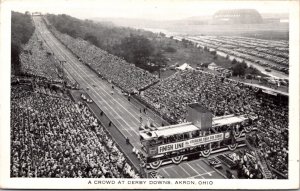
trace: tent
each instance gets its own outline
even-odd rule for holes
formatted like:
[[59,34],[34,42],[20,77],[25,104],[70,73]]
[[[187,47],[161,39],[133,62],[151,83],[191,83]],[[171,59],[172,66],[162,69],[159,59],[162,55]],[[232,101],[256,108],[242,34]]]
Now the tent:
[[189,64],[185,63],[183,64],[180,66],[175,68],[177,69],[182,70],[188,69],[192,69],[192,68]]
[[215,70],[218,66],[213,62],[208,65],[208,69],[213,70]]

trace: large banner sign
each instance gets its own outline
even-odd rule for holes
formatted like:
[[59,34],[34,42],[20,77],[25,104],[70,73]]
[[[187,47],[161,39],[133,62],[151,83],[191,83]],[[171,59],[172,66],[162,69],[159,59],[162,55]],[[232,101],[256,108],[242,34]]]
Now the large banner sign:
[[197,146],[213,142],[220,141],[224,139],[224,133],[220,133],[216,134],[210,135],[204,137],[200,137],[193,139],[188,140],[180,142],[163,145],[159,146],[158,149],[158,154],[159,154],[167,152],[174,151],[190,147]]

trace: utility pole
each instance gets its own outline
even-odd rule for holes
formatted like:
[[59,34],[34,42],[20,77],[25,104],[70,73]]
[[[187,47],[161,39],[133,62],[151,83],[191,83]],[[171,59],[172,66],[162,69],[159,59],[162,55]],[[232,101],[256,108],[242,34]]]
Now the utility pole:
[[65,81],[66,83],[65,79],[64,66],[63,66],[65,62],[66,64],[66,61],[64,60],[60,60],[61,68],[62,73],[63,85],[65,88]]
[[161,67],[159,70],[159,78],[161,78]]
[[142,130],[143,126],[142,128],[143,124],[143,119],[141,113],[140,115],[140,127]]

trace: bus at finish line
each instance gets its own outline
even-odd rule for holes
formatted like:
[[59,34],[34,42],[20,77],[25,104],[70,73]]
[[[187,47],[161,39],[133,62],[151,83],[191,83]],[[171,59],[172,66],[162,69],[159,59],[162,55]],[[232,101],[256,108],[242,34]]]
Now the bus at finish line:
[[185,159],[196,156],[209,157],[212,151],[215,150],[226,147],[231,151],[235,150],[238,146],[239,142],[244,142],[246,134],[256,130],[257,116],[248,114],[240,115],[230,115],[213,118],[212,113],[202,106],[197,103],[188,106],[188,111],[187,120],[190,122],[167,126],[150,128],[141,130],[139,134],[142,147],[141,152],[141,166],[148,169],[157,169],[164,164],[169,163],[179,164]]

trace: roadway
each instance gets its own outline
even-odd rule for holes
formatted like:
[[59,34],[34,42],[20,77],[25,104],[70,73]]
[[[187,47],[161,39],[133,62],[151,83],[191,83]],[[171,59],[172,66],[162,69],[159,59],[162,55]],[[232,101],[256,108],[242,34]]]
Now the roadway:
[[160,126],[164,122],[161,118],[157,118],[153,119],[148,115],[140,111],[140,109],[144,109],[135,105],[128,101],[126,97],[116,88],[112,90],[112,85],[106,81],[99,78],[97,74],[81,62],[58,40],[47,28],[43,21],[41,17],[33,17],[36,27],[37,32],[39,32],[41,37],[43,38],[56,57],[60,60],[65,60],[64,68],[78,83],[80,87],[84,88],[86,92],[103,112],[107,115],[112,122],[121,132],[124,136],[129,138],[131,143],[135,147],[139,149],[141,147],[139,139],[139,127],[141,122],[140,117],[145,121],[149,119],[149,121],[154,123],[156,126]]
[[[159,127],[162,122],[168,124],[164,121],[155,117],[152,118],[145,114],[140,112],[140,107],[137,106],[128,101],[127,98],[118,91],[111,88],[111,84],[106,81],[99,78],[97,74],[85,65],[80,62],[47,28],[40,17],[33,17],[37,31],[54,54],[59,60],[65,60],[64,68],[67,74],[72,76],[85,91],[95,103],[108,117],[112,122],[124,136],[129,138],[134,147],[139,148],[141,147],[139,137],[140,115],[144,119],[148,119]],[[225,178],[221,174],[207,164],[203,158],[192,161],[185,161],[178,165],[173,165],[173,164],[164,166],[157,170],[159,174],[166,178],[183,178],[214,179]],[[110,93],[114,91],[113,95]]]
[[[222,179],[226,178],[226,174],[224,168],[223,170],[219,170],[209,165],[209,164],[206,158],[200,157],[201,158],[190,161],[184,161],[177,165],[175,164],[167,164],[162,166],[157,170],[159,174],[166,178],[182,178],[203,179]],[[212,158],[218,156],[218,155],[227,153],[232,152],[226,146],[225,148],[221,148],[216,150],[213,150],[208,158]],[[242,149],[247,145],[243,143],[240,143],[237,148],[236,150]],[[239,139],[243,141],[243,138]]]
[[223,172],[218,171],[207,164],[206,159],[197,159],[199,160],[187,161],[183,162],[178,165],[169,165],[158,169],[158,173],[164,177],[165,178],[179,178],[198,179],[222,179],[226,178],[224,177],[225,175],[221,173]]

